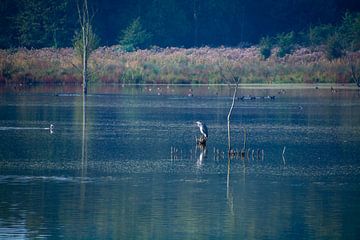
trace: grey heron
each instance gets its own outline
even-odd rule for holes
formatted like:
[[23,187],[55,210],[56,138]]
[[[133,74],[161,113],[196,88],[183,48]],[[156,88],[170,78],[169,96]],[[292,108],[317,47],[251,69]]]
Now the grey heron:
[[202,122],[201,121],[197,121],[196,123],[199,128],[199,129],[201,133],[204,137],[206,140],[208,137],[208,130],[206,125]]

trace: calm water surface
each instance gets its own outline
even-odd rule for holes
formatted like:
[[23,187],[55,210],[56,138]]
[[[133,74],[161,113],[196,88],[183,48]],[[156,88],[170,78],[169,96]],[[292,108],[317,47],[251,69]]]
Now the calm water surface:
[[[260,98],[253,100],[236,100],[232,118],[232,140],[234,149],[243,149],[244,128],[246,131],[246,158],[237,157],[227,162],[227,149],[226,116],[231,103],[231,91],[226,87],[217,87],[129,86],[104,86],[90,90],[85,106],[78,87],[35,87],[29,88],[1,87],[0,93],[0,239],[360,239],[360,96],[357,90],[341,89],[331,93],[329,88],[288,89],[284,91],[277,89],[240,89],[239,96],[276,96],[274,100]],[[195,123],[198,119],[207,123],[209,130],[209,138],[206,149],[196,148],[195,139],[199,134]],[[49,128],[50,124],[55,125],[52,134]]]

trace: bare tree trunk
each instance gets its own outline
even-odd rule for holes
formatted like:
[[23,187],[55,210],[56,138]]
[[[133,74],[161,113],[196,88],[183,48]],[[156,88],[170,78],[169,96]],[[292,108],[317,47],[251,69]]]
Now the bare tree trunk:
[[233,109],[235,102],[238,86],[238,81],[236,81],[236,84],[234,92],[232,99],[232,104],[229,111],[227,118],[228,137],[228,152],[230,155],[231,148],[231,144],[230,127],[230,119]]
[[83,94],[86,95],[87,93],[87,65],[88,59],[87,59],[86,42],[86,36],[85,31],[86,33],[84,26],[83,29],[83,57],[82,62],[83,68],[82,72],[83,82]]
[[[235,75],[233,71],[230,69],[228,69],[229,74],[230,72],[231,78],[235,84],[235,87],[232,99],[232,103],[230,108],[229,111],[227,118],[228,137],[228,153],[230,156],[231,150],[231,145],[230,126],[230,120],[232,112],[234,107],[238,86],[241,80],[239,76]],[[219,64],[219,72],[221,76],[225,79],[227,79],[227,78],[224,73],[221,64]]]
[[79,21],[81,26],[82,34],[82,74],[83,82],[82,80],[83,88],[83,94],[86,95],[87,93],[87,84],[88,80],[87,78],[88,74],[87,70],[89,53],[89,47],[90,27],[90,20],[87,0],[83,0],[82,7],[80,11],[79,2],[77,6],[78,8]]

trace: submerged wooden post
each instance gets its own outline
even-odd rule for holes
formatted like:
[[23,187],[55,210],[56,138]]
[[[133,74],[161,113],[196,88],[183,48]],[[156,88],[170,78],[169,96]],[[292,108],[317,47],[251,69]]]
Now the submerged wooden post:
[[241,156],[241,160],[244,160],[245,158],[245,149],[242,149],[240,155]]

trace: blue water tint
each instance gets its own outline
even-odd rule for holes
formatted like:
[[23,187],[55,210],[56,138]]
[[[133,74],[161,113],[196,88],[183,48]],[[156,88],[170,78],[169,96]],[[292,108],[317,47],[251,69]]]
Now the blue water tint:
[[[357,90],[347,89],[333,93],[328,89],[291,89],[282,94],[275,89],[240,89],[239,96],[258,96],[253,100],[236,100],[231,122],[233,148],[239,152],[243,147],[244,128],[246,131],[245,157],[234,156],[228,166],[227,149],[227,124],[226,119],[231,102],[231,91],[226,87],[200,87],[146,86],[138,87],[126,86],[109,91],[91,90],[83,109],[83,97],[75,92],[61,92],[56,88],[43,91],[28,89],[20,93],[8,91],[0,97],[0,239],[235,239],[357,239],[359,220],[353,217],[360,214],[360,100]],[[200,135],[195,123],[198,119],[205,122],[210,130],[206,150],[196,146],[195,138]],[[54,124],[53,134],[49,130],[50,124]],[[265,98],[271,95],[276,99]]]

